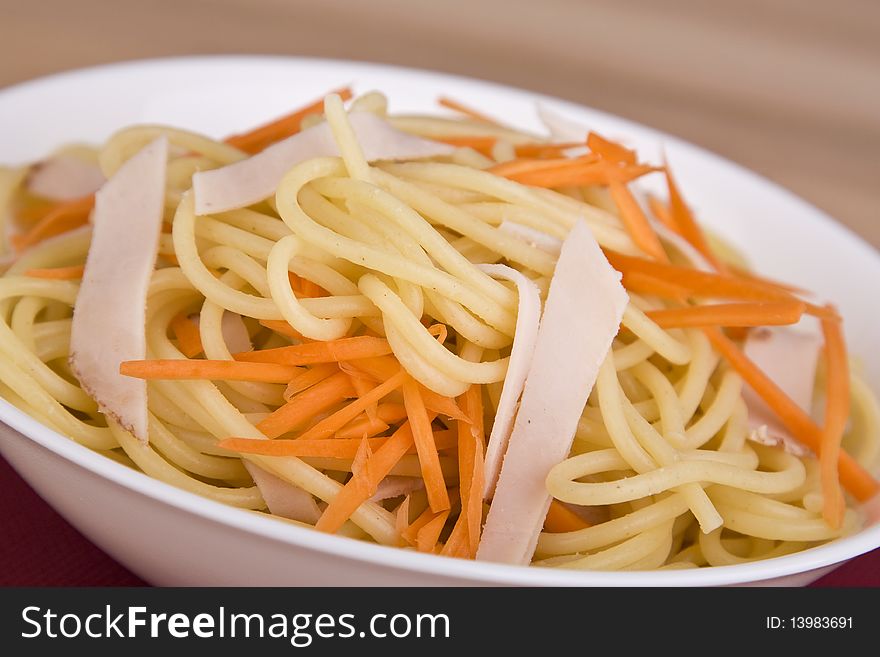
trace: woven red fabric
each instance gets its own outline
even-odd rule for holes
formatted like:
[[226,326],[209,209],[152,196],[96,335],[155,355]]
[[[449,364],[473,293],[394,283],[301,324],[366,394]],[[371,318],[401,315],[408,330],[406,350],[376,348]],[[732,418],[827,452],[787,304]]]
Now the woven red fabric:
[[[43,501],[17,474],[4,459],[0,459],[0,586],[137,586],[146,584],[90,542]],[[867,586],[880,587],[880,549],[844,565],[815,583],[814,586]]]

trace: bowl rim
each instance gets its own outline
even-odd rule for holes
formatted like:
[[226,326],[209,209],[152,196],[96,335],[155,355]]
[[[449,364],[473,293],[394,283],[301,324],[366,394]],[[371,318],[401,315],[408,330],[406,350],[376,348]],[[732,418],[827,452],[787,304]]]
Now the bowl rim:
[[[842,563],[880,547],[880,522],[853,535],[790,555],[742,564],[681,570],[629,571],[616,572],[559,570],[452,559],[326,534],[224,504],[178,488],[118,463],[51,429],[0,398],[0,421],[34,442],[85,470],[151,499],[226,526],[272,540],[344,558],[428,575],[493,585],[558,586],[706,586],[754,583],[798,574]],[[783,187],[734,162],[674,136],[615,115],[544,94],[479,79],[402,66],[324,58],[271,55],[210,55],[130,60],[64,71],[15,84],[0,90],[0,105],[9,97],[80,76],[95,76],[176,66],[220,66],[231,63],[259,66],[269,63],[308,66],[345,66],[348,70],[426,76],[441,82],[476,84],[490,90],[513,93],[572,112],[586,111],[630,126],[711,161],[714,166],[730,170],[811,211],[811,220],[831,224],[842,239],[880,259],[876,251],[848,228]]]

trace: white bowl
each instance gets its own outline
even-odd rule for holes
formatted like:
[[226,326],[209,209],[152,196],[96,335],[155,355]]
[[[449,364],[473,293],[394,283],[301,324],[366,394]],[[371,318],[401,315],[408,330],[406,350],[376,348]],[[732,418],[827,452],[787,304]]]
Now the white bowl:
[[[746,251],[762,272],[803,286],[837,303],[844,314],[851,350],[863,358],[870,385],[880,390],[880,352],[874,342],[877,314],[870,299],[880,299],[880,258],[874,250],[817,209],[758,176],[701,149],[645,127],[563,101],[476,80],[388,66],[313,59],[238,56],[172,59],[127,63],[71,72],[22,84],[0,92],[0,159],[5,162],[30,161],[67,141],[100,141],[122,126],[140,122],[167,123],[220,137],[283,113],[342,84],[352,82],[359,93],[376,88],[388,93],[393,111],[434,111],[437,94],[451,95],[517,126],[540,130],[535,111],[536,101],[611,137],[636,146],[645,157],[658,162],[664,149],[688,198],[703,221]],[[793,555],[744,565],[679,571],[605,573],[560,571],[470,562],[397,550],[327,535],[226,506],[180,490],[119,465],[52,431],[0,400],[0,450],[32,487],[85,535],[145,580],[161,585],[653,585],[806,584],[845,561],[880,546],[880,526],[874,525],[854,536]]]

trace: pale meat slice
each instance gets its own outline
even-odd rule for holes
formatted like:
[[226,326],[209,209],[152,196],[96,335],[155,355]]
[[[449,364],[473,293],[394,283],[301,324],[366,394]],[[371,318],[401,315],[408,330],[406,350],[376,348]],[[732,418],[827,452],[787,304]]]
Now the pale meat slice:
[[421,478],[404,476],[388,475],[379,484],[374,494],[370,497],[370,501],[376,502],[409,494],[424,487],[424,482]]
[[168,143],[164,136],[149,144],[124,164],[110,180],[96,193],[95,208],[92,216],[93,232],[82,281],[74,309],[71,332],[70,366],[86,392],[95,399],[101,411],[115,420],[144,443],[148,442],[146,381],[119,375],[121,361],[146,359],[145,319],[147,294],[157,254],[163,213]]
[[555,237],[544,232],[528,226],[505,220],[499,226],[499,230],[503,231],[524,240],[530,245],[552,255],[558,256],[562,245],[562,241]]
[[[274,194],[279,182],[290,168],[308,159],[325,156],[338,156],[340,153],[329,125],[324,122],[300,132],[267,148],[258,154],[223,168],[196,173],[193,177],[196,214],[201,215],[241,208],[265,200]],[[348,118],[367,161],[424,158],[448,154],[455,150],[450,146],[404,133],[390,126],[387,122],[373,114],[364,112],[353,112]]]
[[34,165],[29,172],[26,181],[26,186],[29,192],[41,197],[57,201],[65,201],[87,196],[97,191],[105,183],[105,178],[99,166],[96,164],[71,155],[58,154]]
[[224,311],[221,321],[221,330],[223,338],[228,350],[233,354],[246,352],[252,350],[253,347],[248,330],[242,318],[239,314],[228,311]]
[[551,499],[544,483],[550,469],[568,456],[578,422],[604,359],[619,328],[628,297],[620,282],[621,275],[611,267],[586,224],[579,221],[564,242],[551,283],[537,338],[534,354],[511,437],[477,554],[479,560],[525,565],[530,563]]
[[[744,346],[744,353],[796,403],[807,413],[811,412],[817,365],[822,343],[820,334],[784,327],[764,327],[750,332]],[[747,384],[743,390],[743,397],[749,410],[750,439],[763,444],[776,445],[780,444],[788,451],[799,456],[810,452],[793,437],[759,395]]]
[[541,315],[541,303],[539,289],[533,282],[519,272],[505,265],[491,264],[477,265],[483,271],[491,276],[513,282],[516,286],[518,294],[518,306],[515,333],[509,361],[495,417],[485,455],[483,499],[489,499],[494,492],[517,412],[517,407],[530,368],[535,347]]
[[313,496],[301,488],[280,478],[252,463],[244,461],[245,467],[249,472],[261,494],[269,510],[272,514],[293,520],[310,524],[315,524],[322,514]]

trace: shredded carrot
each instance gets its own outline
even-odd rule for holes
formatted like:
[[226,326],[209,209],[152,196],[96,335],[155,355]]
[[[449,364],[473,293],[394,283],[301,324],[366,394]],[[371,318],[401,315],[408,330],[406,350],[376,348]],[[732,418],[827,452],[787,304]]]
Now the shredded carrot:
[[547,515],[544,522],[544,531],[556,533],[577,531],[591,526],[572,511],[566,507],[557,500],[553,499],[550,504]]
[[626,148],[616,142],[608,140],[594,132],[589,132],[587,139],[587,145],[593,152],[598,154],[607,161],[619,164],[627,164],[634,165],[637,161],[635,151]]
[[669,196],[669,211],[680,234],[698,251],[706,258],[715,270],[725,274],[727,268],[713,253],[699,225],[687,205],[686,205],[668,166],[664,167]]
[[487,157],[491,157],[493,149],[498,140],[494,137],[480,136],[445,136],[443,137],[434,137],[435,140],[457,148],[471,148]]
[[59,203],[27,232],[21,235],[12,236],[11,241],[16,250],[20,251],[39,243],[46,239],[72,230],[86,224],[95,202],[95,195],[91,195],[84,197]]
[[[273,143],[293,135],[300,131],[302,121],[306,116],[323,113],[323,97],[305,107],[244,133],[228,137],[225,143],[251,154],[259,152]],[[353,97],[350,88],[343,88],[331,92],[339,95],[344,102]]]
[[799,321],[806,308],[804,303],[795,299],[767,302],[719,304],[700,305],[649,311],[645,314],[662,328],[678,328],[712,326],[735,327],[748,327],[795,324]]
[[[514,145],[514,152],[518,158],[532,158],[536,159],[557,158],[566,150],[583,145],[577,142],[549,143],[536,142],[532,143]],[[436,137],[435,140],[456,147],[469,147],[488,157],[492,156],[493,150],[498,141],[497,137],[483,136],[446,136],[444,137]]]
[[249,363],[233,361],[217,360],[158,359],[127,361],[120,364],[121,375],[144,379],[183,380],[194,379],[225,380],[276,383],[286,383],[300,371],[295,367],[270,363]]
[[299,276],[293,272],[289,272],[288,277],[291,285],[291,289],[295,292],[296,296],[302,298],[313,298],[327,296],[328,292],[313,282],[309,280]]
[[484,114],[466,106],[448,97],[440,96],[437,101],[439,105],[447,108],[481,122],[499,126],[498,122]]
[[336,373],[339,371],[338,365],[334,363],[316,365],[301,372],[291,379],[283,395],[285,400],[288,401],[295,395]]
[[483,415],[481,385],[472,384],[458,400],[464,411],[470,418],[470,422],[457,421],[457,441],[459,457],[459,476],[462,507],[461,513],[464,518],[467,535],[468,554],[474,558],[479,544],[482,519],[482,493],[484,481],[484,468],[483,464],[484,438]]
[[495,164],[486,170],[498,176],[507,177],[513,179],[524,174],[535,172],[542,172],[554,169],[563,168],[570,166],[572,162],[578,162],[584,164],[598,162],[599,158],[592,154],[573,159],[565,158],[558,158],[541,160],[531,159],[517,159]]
[[421,389],[414,379],[407,375],[402,385],[405,405],[417,450],[430,508],[436,513],[450,508],[450,503],[431,426],[431,420],[423,399]]
[[680,229],[676,223],[667,205],[657,197],[650,194],[647,198],[648,207],[653,215],[657,219],[668,228],[676,233],[680,233]]
[[421,514],[401,532],[401,537],[410,544],[415,545],[417,535],[420,530],[437,515],[429,506],[423,510]]
[[450,512],[448,509],[440,512],[422,527],[418,532],[416,536],[416,547],[418,551],[428,553],[433,553],[437,545],[438,540],[448,518]]
[[339,372],[330,376],[291,398],[287,403],[275,410],[257,425],[258,429],[269,438],[275,438],[297,428],[310,419],[342,402],[347,398],[353,397],[355,393],[351,385],[349,377],[343,372]]
[[[377,381],[383,381],[396,374],[401,365],[390,355],[374,358],[365,358],[349,363],[352,367],[369,375]],[[428,410],[442,416],[458,420],[458,419],[469,420],[468,416],[462,412],[454,400],[436,393],[420,385],[421,396]]]
[[[320,458],[354,459],[363,448],[365,439],[368,447],[375,452],[389,441],[389,437],[372,437],[360,436],[355,438],[309,439],[283,439],[279,438],[268,440],[256,438],[229,437],[217,443],[222,448],[241,453],[283,457],[288,456]],[[438,451],[450,450],[457,447],[457,436],[450,430],[433,432],[433,439]],[[417,454],[416,446],[412,443],[405,454]]]
[[467,540],[467,532],[466,517],[461,514],[456,521],[450,534],[446,542],[440,552],[441,555],[460,558],[467,558],[471,557]]
[[367,393],[319,422],[299,437],[299,440],[328,438],[363,412],[394,390],[402,386],[407,376],[404,370],[400,370],[397,374],[373,388]]
[[327,341],[319,341],[270,349],[251,351],[235,354],[236,360],[248,362],[273,363],[298,366],[332,362],[347,361],[383,356],[393,352],[386,339],[367,336],[356,336]]
[[[821,456],[823,431],[802,408],[796,403],[728,338],[720,330],[713,328],[705,328],[704,332],[717,350],[776,414],[780,420],[793,436]],[[880,484],[846,452],[840,451],[837,461],[841,481],[848,491],[861,501],[869,500],[880,488]]]
[[384,431],[390,426],[406,418],[405,408],[402,404],[394,403],[380,403],[375,410],[375,419],[365,416],[357,418],[336,431],[334,435],[337,438],[351,438],[375,435]]
[[171,320],[170,327],[178,343],[178,347],[183,354],[188,358],[193,358],[203,352],[203,347],[198,326],[186,313],[180,313]]
[[635,243],[640,249],[659,262],[664,263],[668,262],[668,258],[657,235],[637,201],[625,184],[613,179],[608,187],[612,198],[619,211],[622,222]]
[[560,160],[544,160],[516,161],[491,167],[489,171],[523,184],[537,187],[552,188],[571,186],[606,185],[613,181],[624,183],[630,182],[646,174],[657,170],[657,168],[645,165],[612,165],[597,158],[594,153],[576,158]]
[[316,525],[316,529],[334,534],[371,495],[381,481],[402,458],[413,443],[413,434],[407,421],[380,447],[374,451],[362,470],[343,486],[329,503]]
[[75,266],[48,268],[39,268],[29,269],[24,272],[26,276],[46,279],[61,280],[73,280],[80,279],[84,276],[85,265],[73,265]]
[[[650,261],[646,259],[623,255],[607,249],[604,253],[612,266],[623,274],[623,282],[624,286],[635,291],[646,291],[653,286],[654,290],[649,293],[661,295],[660,289],[677,290],[674,296],[691,295],[702,297],[715,297],[753,301],[788,301],[794,298],[791,294],[770,283],[754,279],[747,279],[727,274],[706,272],[691,268]],[[834,310],[805,302],[805,313],[821,317],[837,317]]]
[[727,268],[729,273],[738,277],[759,282],[771,286],[776,287],[783,291],[794,294],[810,294],[807,290],[787,283],[761,276],[742,267],[727,264]]
[[826,374],[826,389],[824,422],[822,428],[819,456],[823,502],[823,517],[830,526],[836,529],[841,526],[845,509],[845,503],[839,480],[838,462],[841,454],[841,445],[850,412],[850,381],[847,351],[841,323],[832,319],[822,319],[822,328],[825,344]]
[[[356,371],[347,371],[353,387],[356,393],[358,398],[362,398],[370,393],[373,388],[371,378]],[[378,400],[375,400],[367,405],[364,411],[369,421],[376,423],[380,422],[377,416]],[[346,371],[347,367],[342,367],[342,371]]]

